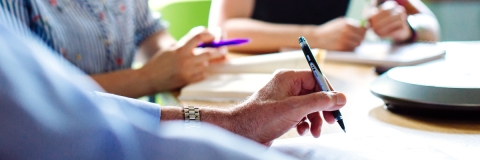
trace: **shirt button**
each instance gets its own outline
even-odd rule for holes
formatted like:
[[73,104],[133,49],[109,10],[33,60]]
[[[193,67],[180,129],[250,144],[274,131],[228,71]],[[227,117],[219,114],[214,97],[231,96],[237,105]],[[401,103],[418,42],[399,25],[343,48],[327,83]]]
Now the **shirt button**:
[[82,57],[81,56],[80,54],[76,54],[75,59],[76,57],[76,60],[80,61]]

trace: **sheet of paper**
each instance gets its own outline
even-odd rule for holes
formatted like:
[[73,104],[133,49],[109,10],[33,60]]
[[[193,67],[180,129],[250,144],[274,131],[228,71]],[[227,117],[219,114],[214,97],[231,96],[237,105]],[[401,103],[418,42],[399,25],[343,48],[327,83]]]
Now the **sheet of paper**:
[[302,137],[278,140],[273,143],[271,148],[276,149],[303,160],[318,160],[327,159],[348,160],[352,159],[359,160],[363,159],[376,160],[383,160],[387,159],[392,160],[421,159],[432,159],[441,160],[454,158],[438,150],[433,146],[425,144],[402,133],[392,129],[386,129],[375,132],[363,131],[365,132],[353,132],[330,134],[320,136],[320,138],[316,139],[312,137]]
[[445,50],[439,46],[433,43],[417,43],[402,45],[392,45],[390,42],[384,41],[382,42],[364,42],[359,46],[352,52],[332,51],[327,51],[325,61],[334,61],[355,63],[387,67],[414,65],[438,59],[445,57]]

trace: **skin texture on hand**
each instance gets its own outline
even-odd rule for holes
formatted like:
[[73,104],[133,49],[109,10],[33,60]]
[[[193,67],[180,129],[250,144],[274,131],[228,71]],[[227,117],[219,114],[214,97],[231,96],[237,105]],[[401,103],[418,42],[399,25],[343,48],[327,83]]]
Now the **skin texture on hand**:
[[[302,135],[309,130],[315,138],[320,136],[321,128],[324,120],[328,123],[332,124],[336,121],[330,111],[338,110],[346,104],[346,97],[343,93],[335,92],[321,92],[310,70],[286,70],[277,72],[273,79],[244,102],[232,108],[227,109],[211,108],[200,108],[200,118],[202,123],[210,123],[265,145],[270,146],[273,141],[294,127],[296,127],[300,134]],[[161,121],[176,120],[184,120],[183,108],[179,107],[170,107],[166,106],[161,108]],[[310,124],[304,121],[308,117]]]
[[192,30],[175,44],[162,51],[157,52],[139,71],[142,76],[148,77],[149,81],[148,82],[155,91],[161,91],[173,89],[184,86],[189,83],[199,81],[205,78],[205,74],[206,68],[211,61],[224,58],[225,54],[220,52],[221,50],[213,48],[196,48],[199,43],[213,41],[215,37],[204,28],[202,27],[197,27]]
[[404,7],[400,5],[394,1],[387,1],[379,7],[372,10],[372,14],[369,19],[370,26],[376,34],[382,38],[390,38],[397,42],[402,42],[407,40],[411,37],[412,33],[409,26],[407,22],[407,13]]
[[[294,127],[300,130],[305,131],[309,129],[314,137],[320,137],[320,132],[323,121],[321,115],[323,112],[323,118],[330,124],[335,122],[334,118],[330,111],[338,110],[346,104],[346,98],[344,94],[336,92],[319,92],[319,87],[313,77],[311,71],[306,70],[290,71],[279,71],[271,81],[267,85],[257,92],[244,102],[231,110],[230,124],[228,129],[233,132],[261,143],[269,146],[273,140],[279,137]],[[308,118],[311,124],[308,127],[308,123],[299,123],[304,117]]]

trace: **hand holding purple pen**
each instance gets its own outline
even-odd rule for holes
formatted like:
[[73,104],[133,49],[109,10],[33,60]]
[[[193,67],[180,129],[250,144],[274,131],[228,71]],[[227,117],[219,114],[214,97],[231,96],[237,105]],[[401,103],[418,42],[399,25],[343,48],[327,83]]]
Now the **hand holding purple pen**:
[[197,46],[197,47],[201,48],[205,48],[210,47],[215,48],[223,46],[235,45],[239,45],[247,43],[251,40],[247,39],[237,38],[239,39],[233,39],[225,40],[215,41],[208,43],[202,43]]

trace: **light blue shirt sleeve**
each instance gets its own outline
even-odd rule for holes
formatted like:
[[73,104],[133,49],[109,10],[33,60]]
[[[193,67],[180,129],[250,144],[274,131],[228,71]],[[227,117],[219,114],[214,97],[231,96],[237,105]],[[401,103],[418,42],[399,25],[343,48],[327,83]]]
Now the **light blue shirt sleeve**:
[[0,154],[3,159],[147,159],[290,159],[290,157],[262,146],[257,143],[211,125],[203,124],[202,129],[194,130],[185,129],[182,122],[175,122],[163,123],[157,128],[160,112],[159,106],[104,93],[102,89],[88,76],[55,53],[37,38],[31,35],[23,35],[24,32],[13,29],[13,23],[6,23],[5,18],[7,14],[0,7]]
[[97,103],[106,104],[107,107],[118,107],[125,108],[122,110],[126,110],[129,108],[135,108],[145,112],[148,115],[152,117],[143,121],[144,125],[148,126],[147,128],[155,129],[159,126],[161,111],[160,106],[157,104],[144,101],[140,101],[136,99],[129,98],[102,92],[99,92],[95,91],[92,96]]

